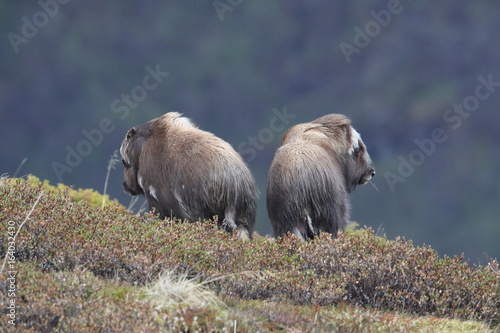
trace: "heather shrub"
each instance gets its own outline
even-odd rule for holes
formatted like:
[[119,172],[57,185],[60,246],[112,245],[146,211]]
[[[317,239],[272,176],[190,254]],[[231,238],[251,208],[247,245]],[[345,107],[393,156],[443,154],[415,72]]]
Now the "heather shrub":
[[[225,298],[226,305],[217,306],[218,301],[211,292],[207,292],[206,288],[192,281],[169,274],[169,285],[173,283],[174,287],[166,290],[178,292],[185,297],[162,298],[158,296],[165,291],[164,281],[160,280],[150,286],[140,287],[113,279],[101,279],[82,267],[62,271],[44,270],[32,262],[17,263],[17,306],[18,304],[16,327],[8,325],[6,320],[0,320],[0,331],[5,332],[178,332],[221,332],[225,331],[250,332],[267,332],[282,331],[307,332],[311,331],[330,332],[433,332],[490,332],[485,324],[469,321],[446,320],[435,317],[427,318],[421,317],[415,318],[388,312],[382,312],[344,305],[319,307],[310,305],[300,306],[284,302],[256,301]],[[187,304],[184,299],[193,297],[186,293],[194,290],[196,299],[194,304]],[[0,288],[5,291],[5,280],[0,273]]]
[[[16,302],[18,306],[16,323],[15,327],[8,324],[4,312],[0,324],[0,331],[5,332],[127,332],[161,332],[212,331],[229,330],[233,325],[233,321],[219,311],[205,308],[193,310],[182,304],[172,303],[169,307],[159,306],[155,299],[150,300],[143,289],[129,284],[100,279],[84,268],[76,267],[71,271],[42,270],[32,263],[20,263],[18,267],[17,284],[18,288]],[[1,273],[0,287],[4,287],[4,280]]]
[[[258,236],[251,242],[242,241],[217,228],[216,222],[207,221],[194,223],[157,219],[149,213],[141,217],[122,211],[118,205],[109,205],[98,209],[86,200],[74,202],[66,189],[48,192],[41,198],[29,219],[20,231],[16,244],[16,259],[22,262],[31,262],[44,272],[71,272],[78,268],[91,273],[97,278],[110,279],[138,287],[148,285],[168,269],[188,277],[195,277],[223,298],[247,300],[262,300],[295,306],[333,306],[345,305],[424,316],[433,316],[483,321],[491,325],[498,325],[500,317],[500,275],[484,267],[471,266],[460,257],[441,257],[428,246],[417,247],[403,238],[392,240],[376,236],[371,229],[359,229],[353,232],[341,233],[336,240],[325,234],[309,242],[302,242],[290,235],[276,240]],[[34,184],[20,179],[1,179],[0,184],[0,224],[5,229],[8,221],[15,221],[19,227],[41,191],[45,188],[43,183]],[[0,236],[0,256],[5,257],[5,234]]]

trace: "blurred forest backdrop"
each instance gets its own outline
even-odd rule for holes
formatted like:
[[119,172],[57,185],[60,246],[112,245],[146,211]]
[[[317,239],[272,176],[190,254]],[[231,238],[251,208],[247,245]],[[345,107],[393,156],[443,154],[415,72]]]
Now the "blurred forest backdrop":
[[[404,236],[418,244],[429,244],[443,255],[463,254],[474,262],[483,264],[491,257],[500,257],[500,129],[500,3],[496,0],[416,1],[402,0],[358,1],[237,0],[195,1],[95,1],[42,0],[38,1],[0,1],[0,115],[1,149],[0,172],[13,176],[24,158],[28,158],[17,176],[29,173],[50,181],[102,191],[109,158],[118,147],[128,129],[170,111],[182,112],[200,126],[231,143],[244,156],[256,178],[261,192],[257,225],[259,234],[272,234],[265,207],[265,187],[269,165],[283,133],[293,124],[309,121],[328,113],[348,114],[367,145],[378,171],[374,181],[380,192],[369,185],[357,188],[353,195],[352,220],[384,231],[388,237]],[[131,198],[122,192],[122,165],[112,171],[108,193],[127,206]]]

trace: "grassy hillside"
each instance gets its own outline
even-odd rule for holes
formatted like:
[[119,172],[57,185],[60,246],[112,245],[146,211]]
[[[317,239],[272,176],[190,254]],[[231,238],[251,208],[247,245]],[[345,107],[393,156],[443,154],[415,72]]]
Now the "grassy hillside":
[[[215,222],[189,223],[155,219],[151,214],[141,217],[128,213],[122,206],[105,198],[90,190],[72,190],[60,185],[57,189],[32,177],[28,180],[2,178],[0,185],[0,255],[5,264],[0,277],[2,312],[0,328],[10,331],[97,331],[131,332],[158,331],[252,331],[439,332],[500,331],[500,276],[490,267],[471,267],[460,258],[440,258],[430,247],[416,247],[404,239],[388,240],[364,229],[343,233],[334,241],[326,234],[307,244],[292,237],[277,240],[256,236],[254,242],[244,242],[217,229]],[[9,322],[9,314],[15,314],[16,329]],[[16,307],[12,312],[8,307],[13,299]],[[13,242],[14,233],[12,226],[20,230]]]

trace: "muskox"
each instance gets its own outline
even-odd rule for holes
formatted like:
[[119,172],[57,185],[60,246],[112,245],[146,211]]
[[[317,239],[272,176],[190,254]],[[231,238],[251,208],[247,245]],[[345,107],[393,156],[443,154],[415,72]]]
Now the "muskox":
[[240,238],[251,239],[254,228],[257,191],[253,177],[240,155],[226,142],[211,133],[199,129],[187,118],[176,112],[170,112],[145,124],[130,129],[126,135],[120,150],[124,167],[124,190],[131,195],[141,195],[146,197],[150,210],[154,210],[161,218],[174,217],[192,222],[201,219],[212,219],[217,215],[219,226],[231,232],[235,232]]
[[266,202],[269,216],[276,238],[289,232],[303,240],[312,239],[321,232],[327,232],[336,237],[339,229],[344,230],[349,219],[349,194],[356,186],[367,183],[375,174],[375,170],[365,145],[355,129],[351,127],[350,120],[343,115],[337,114],[329,114],[308,123],[298,124],[286,132],[272,162],[269,173]]

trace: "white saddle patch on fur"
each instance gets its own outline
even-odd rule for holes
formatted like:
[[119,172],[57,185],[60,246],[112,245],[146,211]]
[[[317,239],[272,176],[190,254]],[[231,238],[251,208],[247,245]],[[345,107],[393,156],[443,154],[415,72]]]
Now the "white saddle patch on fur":
[[183,116],[181,113],[177,112],[172,112],[168,114],[171,117],[166,118],[167,125],[171,125],[172,124],[181,128],[197,128],[189,118]]

